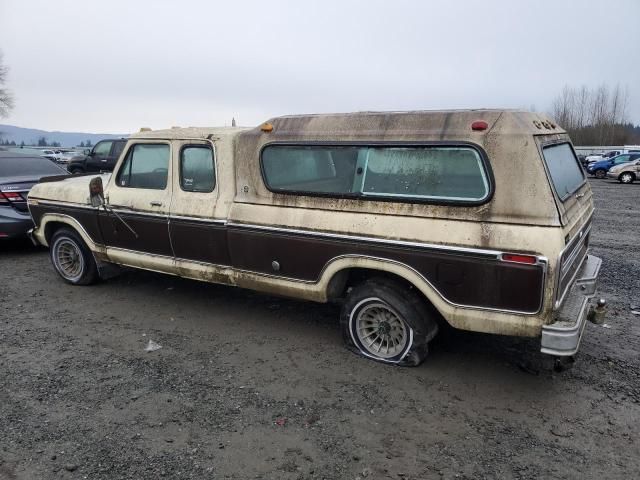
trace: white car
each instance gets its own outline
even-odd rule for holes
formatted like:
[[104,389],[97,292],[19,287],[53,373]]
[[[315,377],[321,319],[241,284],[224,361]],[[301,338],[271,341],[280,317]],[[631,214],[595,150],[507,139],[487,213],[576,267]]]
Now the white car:
[[61,152],[58,150],[43,150],[41,154],[42,157],[45,157],[51,160],[58,162],[61,155]]

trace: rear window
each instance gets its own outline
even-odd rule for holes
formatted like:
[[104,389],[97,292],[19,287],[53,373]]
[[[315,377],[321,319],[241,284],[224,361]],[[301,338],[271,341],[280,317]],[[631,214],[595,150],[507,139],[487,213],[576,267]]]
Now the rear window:
[[403,200],[447,201],[473,203],[485,200],[490,195],[490,183],[482,158],[476,149],[468,146],[311,146],[269,145],[262,151],[262,165],[265,182],[270,190],[279,192],[396,199]]
[[43,176],[50,175],[56,175],[67,174],[67,172],[53,163],[51,160],[45,158],[29,157],[0,157],[0,177],[39,175]]
[[584,183],[585,179],[584,175],[577,159],[571,147],[568,143],[562,143],[549,146],[543,148],[543,155],[549,171],[553,185],[559,197],[564,200],[574,192]]

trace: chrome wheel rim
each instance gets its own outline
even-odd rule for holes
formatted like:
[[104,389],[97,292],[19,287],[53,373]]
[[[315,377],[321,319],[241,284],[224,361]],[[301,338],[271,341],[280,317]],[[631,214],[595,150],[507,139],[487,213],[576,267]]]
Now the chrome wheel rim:
[[84,260],[79,247],[76,243],[68,239],[64,238],[59,240],[55,243],[53,259],[56,268],[62,277],[70,281],[76,281],[81,277],[84,270]]
[[624,183],[630,183],[632,176],[631,178],[631,174],[626,173],[621,176],[621,181]]
[[355,332],[359,343],[370,355],[385,359],[396,357],[405,352],[409,341],[409,330],[404,322],[397,313],[386,304],[380,301],[372,301],[360,307],[355,317]]

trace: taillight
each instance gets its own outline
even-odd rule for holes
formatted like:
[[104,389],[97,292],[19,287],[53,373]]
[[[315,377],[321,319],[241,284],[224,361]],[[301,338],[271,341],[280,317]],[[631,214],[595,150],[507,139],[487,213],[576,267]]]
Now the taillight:
[[20,202],[24,201],[24,200],[20,194],[16,192],[6,192],[0,191],[0,204],[8,204],[14,202]]
[[538,260],[536,256],[528,255],[515,254],[503,253],[501,257],[502,260],[505,261],[524,264],[536,264]]

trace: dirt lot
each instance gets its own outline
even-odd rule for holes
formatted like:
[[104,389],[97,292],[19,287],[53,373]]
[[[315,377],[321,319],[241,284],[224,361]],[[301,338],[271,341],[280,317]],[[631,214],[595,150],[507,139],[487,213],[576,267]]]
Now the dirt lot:
[[[538,352],[536,341],[452,331],[435,341],[430,358],[418,369],[390,367],[359,358],[342,347],[335,307],[296,302],[226,287],[204,284],[146,272],[131,272],[94,287],[70,287],[57,278],[45,252],[22,243],[0,244],[0,478],[215,478],[312,479],[535,478],[640,478],[640,317],[631,313],[631,304],[640,305],[640,185],[623,186],[605,181],[593,181],[597,207],[591,251],[604,259],[600,291],[609,301],[609,329],[589,324],[574,367],[556,374]],[[143,350],[150,338],[163,346],[150,354]]]

